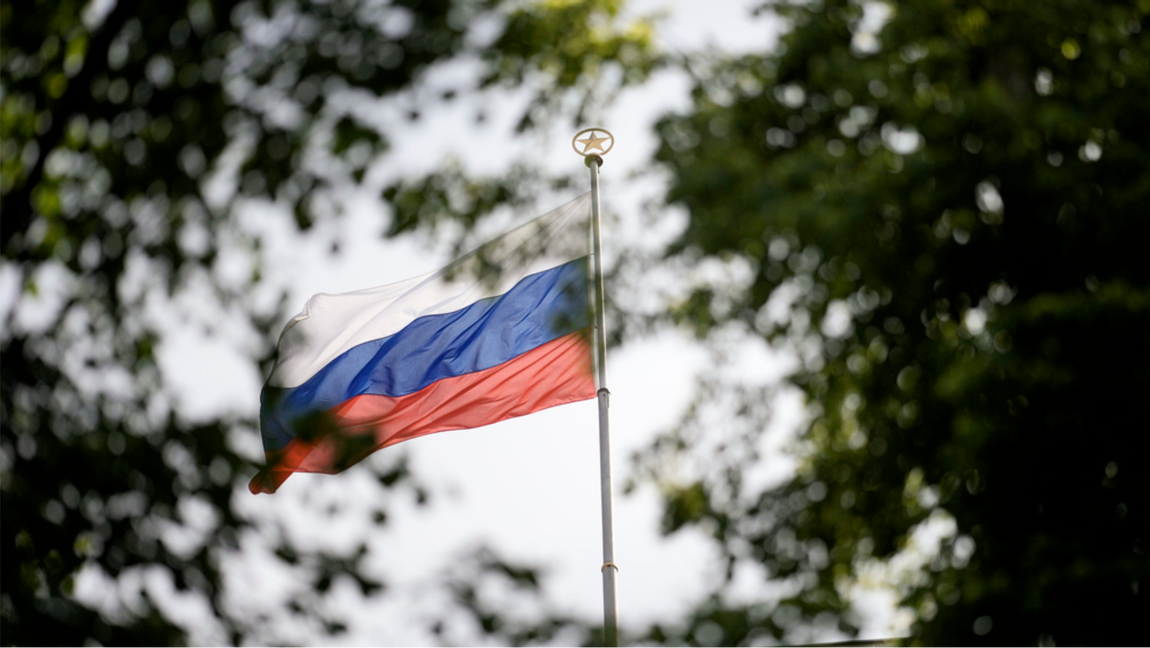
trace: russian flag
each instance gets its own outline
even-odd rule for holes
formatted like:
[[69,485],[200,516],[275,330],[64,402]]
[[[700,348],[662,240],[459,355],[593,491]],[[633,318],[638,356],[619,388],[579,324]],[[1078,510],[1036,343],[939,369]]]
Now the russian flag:
[[590,350],[590,309],[587,289],[590,199],[588,193],[487,243],[443,269],[394,284],[343,294],[313,296],[281,333],[276,364],[262,392],[260,420],[267,465],[250,483],[252,493],[272,493],[294,472],[337,473],[382,448],[430,433],[482,426],[555,406],[596,397]]

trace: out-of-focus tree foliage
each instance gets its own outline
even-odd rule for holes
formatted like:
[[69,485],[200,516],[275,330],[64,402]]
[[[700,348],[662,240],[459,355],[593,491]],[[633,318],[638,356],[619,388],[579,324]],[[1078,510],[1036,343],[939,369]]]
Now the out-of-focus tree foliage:
[[[204,311],[227,313],[256,341],[250,362],[266,361],[283,308],[248,298],[260,280],[258,239],[235,224],[237,198],[254,197],[292,205],[300,229],[333,215],[318,198],[348,177],[361,182],[367,165],[388,152],[388,134],[403,123],[371,123],[362,107],[418,88],[427,70],[449,61],[479,62],[480,77],[434,101],[497,87],[526,88],[535,99],[522,122],[524,129],[553,115],[566,96],[590,103],[604,90],[598,73],[627,59],[628,73],[604,76],[617,85],[640,81],[651,67],[647,23],[621,24],[619,1],[506,3],[499,0],[261,1],[34,0],[0,7],[0,100],[3,281],[15,303],[4,304],[0,456],[2,504],[0,624],[4,644],[178,644],[187,640],[184,630],[144,596],[108,616],[70,597],[78,571],[87,566],[115,579],[125,574],[160,573],[179,590],[204,600],[225,634],[215,641],[300,641],[266,632],[264,617],[250,617],[225,604],[221,556],[234,551],[249,525],[233,503],[255,469],[236,438],[256,434],[251,413],[225,413],[192,423],[178,415],[155,354],[171,322],[185,319],[207,327]],[[310,555],[281,538],[276,551],[285,569],[295,567],[320,595],[338,578],[351,577],[367,597],[385,585],[362,568],[363,548],[348,555]],[[320,629],[338,634],[348,621],[294,600],[288,613],[313,618]],[[220,249],[247,251],[252,272],[239,280],[220,267]],[[380,475],[381,487],[394,488],[411,481],[401,464]]]
[[[804,392],[810,411],[795,448],[800,460],[796,478],[773,489],[743,479],[755,462],[764,394],[753,389],[731,392],[732,376],[711,383],[711,397],[733,399],[742,425],[711,425],[698,416],[664,438],[639,463],[659,480],[680,479],[666,497],[666,530],[695,525],[713,537],[734,573],[756,564],[789,588],[775,590],[776,605],[738,604],[719,591],[682,624],[654,628],[647,637],[673,643],[740,644],[764,635],[808,639],[803,629],[858,627],[848,608],[863,569],[906,548],[915,529],[945,532],[939,553],[896,583],[902,602],[916,613],[914,640],[933,645],[1120,644],[1139,640],[1149,574],[1150,470],[1143,399],[1150,388],[1150,267],[1143,248],[1150,237],[1150,3],[903,0],[889,3],[821,1],[769,3],[792,27],[777,51],[761,55],[691,57],[687,63],[697,78],[691,110],[661,120],[658,160],[672,174],[666,202],[686,207],[690,221],[671,257],[710,259],[748,269],[737,292],[702,285],[671,314],[704,337],[740,331],[792,350],[799,360],[791,381]],[[683,463],[706,466],[683,479]]]
[[[696,78],[692,110],[662,120],[657,160],[670,174],[667,202],[687,208],[689,225],[670,257],[680,262],[724,265],[741,284],[700,286],[669,315],[708,340],[756,337],[793,352],[810,413],[797,443],[798,476],[779,487],[755,478],[773,392],[715,372],[682,428],[660,440],[637,464],[666,490],[665,530],[695,526],[711,536],[727,562],[726,577],[683,622],[624,633],[672,645],[811,639],[819,629],[853,630],[856,586],[925,529],[944,533],[939,553],[894,583],[924,644],[1124,643],[1145,604],[1147,507],[1150,488],[1138,406],[1150,383],[1150,267],[1139,254],[1150,233],[1150,45],[1147,2],[847,2],[769,3],[791,26],[779,49],[757,56],[690,55],[684,65]],[[250,362],[265,362],[284,307],[249,299],[260,282],[259,239],[236,223],[237,201],[250,197],[292,206],[300,230],[332,216],[339,188],[364,181],[402,123],[381,123],[365,108],[410,92],[412,120],[425,104],[504,87],[529,92],[519,127],[526,130],[570,108],[579,116],[598,109],[614,88],[643,81],[654,66],[646,23],[620,24],[621,1],[222,1],[63,1],[0,4],[0,177],[4,304],[0,401],[0,642],[18,644],[172,644],[187,641],[186,631],[154,602],[127,596],[115,615],[95,611],[69,596],[81,568],[115,577],[156,572],[207,605],[228,641],[291,642],[228,603],[221,566],[252,526],[233,501],[255,469],[237,438],[256,434],[248,417],[229,413],[192,423],[176,413],[156,353],[171,319],[195,319],[204,299],[254,340]],[[523,200],[533,171],[482,182],[456,168],[383,188],[393,235],[451,216],[469,224],[497,204]],[[477,583],[491,577],[532,598],[540,575],[483,552],[447,583],[478,630],[509,642],[597,639],[563,616],[535,624],[489,604]],[[387,585],[363,567],[364,551],[312,554],[282,537],[273,550],[319,596],[348,576],[367,598]],[[431,97],[419,83],[430,69],[449,62],[479,63],[471,84]],[[288,614],[336,634],[349,622],[312,604],[290,600]],[[749,573],[765,578],[761,600],[731,597],[726,588]],[[251,274],[237,281],[219,255],[239,249],[250,255]],[[380,473],[381,488],[419,489],[401,464]]]

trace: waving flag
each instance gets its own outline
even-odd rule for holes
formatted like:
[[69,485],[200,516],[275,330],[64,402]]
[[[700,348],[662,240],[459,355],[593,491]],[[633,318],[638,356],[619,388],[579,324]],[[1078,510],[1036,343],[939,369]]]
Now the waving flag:
[[482,246],[441,270],[386,286],[337,295],[317,294],[286,326],[279,340],[277,362],[261,395],[261,431],[268,466],[251,480],[250,491],[272,493],[294,472],[337,473],[379,449],[430,433],[483,426],[558,405],[596,397],[589,346],[590,317],[587,287],[589,195],[585,195]]

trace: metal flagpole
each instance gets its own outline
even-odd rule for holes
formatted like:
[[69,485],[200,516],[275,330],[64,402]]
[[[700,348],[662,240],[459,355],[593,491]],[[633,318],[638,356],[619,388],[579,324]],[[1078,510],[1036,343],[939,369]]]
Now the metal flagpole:
[[[601,505],[602,511],[603,560],[602,566],[604,605],[604,646],[619,646],[616,575],[619,569],[614,561],[612,484],[610,458],[609,405],[609,392],[606,381],[606,346],[601,231],[599,184],[599,169],[602,164],[602,157],[614,146],[614,138],[608,131],[596,128],[582,131],[573,137],[573,146],[578,154],[583,155],[590,170],[592,215],[592,280],[595,295],[594,310],[594,340],[599,423]],[[578,139],[586,133],[586,139]]]

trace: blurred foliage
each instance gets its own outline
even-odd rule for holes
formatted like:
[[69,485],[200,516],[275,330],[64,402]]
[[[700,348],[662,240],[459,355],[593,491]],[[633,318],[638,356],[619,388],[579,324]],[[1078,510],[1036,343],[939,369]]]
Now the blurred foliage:
[[[756,464],[769,413],[762,390],[732,391],[739,378],[716,370],[682,428],[666,435],[636,462],[666,492],[665,530],[694,527],[711,537],[728,563],[727,577],[684,623],[655,627],[645,639],[675,644],[746,644],[762,635],[795,642],[858,629],[850,604],[877,564],[915,618],[912,641],[929,645],[1120,644],[1138,640],[1138,610],[1146,608],[1150,482],[1141,399],[1150,387],[1150,268],[1141,251],[1150,234],[1150,43],[1147,2],[985,1],[768,2],[791,28],[775,52],[736,56],[691,54],[684,65],[695,77],[692,109],[660,120],[657,159],[671,174],[666,203],[685,207],[690,219],[669,260],[716,261],[749,267],[746,280],[724,289],[700,284],[669,315],[707,340],[734,332],[771,341],[797,358],[790,382],[802,389],[810,412],[792,449],[799,459],[796,476],[781,486],[744,479]],[[786,586],[762,592],[766,606],[747,605],[725,595],[736,573],[750,569]],[[942,535],[939,551],[908,571],[894,568],[930,528]],[[735,421],[709,422],[706,411],[718,397],[734,400]]]
[[[915,617],[913,641],[931,644],[1129,643],[1145,599],[1148,475],[1137,406],[1150,383],[1150,265],[1141,260],[1150,194],[1150,45],[1146,1],[822,2],[765,3],[790,29],[776,49],[755,54],[691,53],[680,64],[694,81],[690,110],[661,119],[656,160],[670,176],[666,203],[687,208],[687,226],[665,263],[724,268],[732,282],[698,284],[664,315],[737,358],[740,344],[769,343],[792,354],[808,410],[796,443],[797,476],[782,483],[757,478],[779,386],[748,384],[717,362],[683,424],[636,458],[637,473],[658,483],[665,500],[663,531],[700,530],[714,541],[726,568],[681,622],[623,629],[635,641],[695,645],[809,641],[860,625],[852,604],[870,579],[892,586]],[[208,312],[226,313],[252,344],[245,359],[265,367],[286,305],[251,298],[262,285],[260,236],[240,225],[236,206],[247,198],[282,204],[300,232],[337,216],[341,190],[366,183],[398,133],[428,105],[501,90],[524,91],[521,131],[561,118],[597,116],[615,90],[645,81],[665,60],[653,55],[650,23],[625,20],[621,1],[504,0],[76,2],[0,4],[0,176],[4,304],[0,447],[0,640],[7,644],[180,644],[189,632],[128,576],[155,572],[204,603],[220,627],[219,642],[286,643],[300,639],[267,629],[277,615],[230,606],[223,565],[257,524],[236,506],[253,471],[254,412],[223,413],[191,422],[179,413],[157,355],[175,319],[220,335]],[[533,608],[544,574],[480,550],[444,577],[455,604],[477,631],[503,643],[599,642],[597,631],[552,610]],[[564,184],[527,165],[491,181],[451,166],[377,188],[393,217],[381,235],[395,235],[451,219],[471,227],[488,211]],[[387,591],[385,579],[367,569],[365,546],[330,553],[294,546],[282,529],[263,530],[283,569],[295,570],[310,591],[287,602],[290,617],[337,635],[350,620],[314,603],[346,576],[365,599]],[[109,605],[97,611],[71,596],[81,569],[119,580]],[[435,67],[460,62],[481,68],[457,87],[430,91],[421,83]],[[379,487],[427,496],[399,461],[379,474]],[[447,643],[466,642],[445,608],[428,630]],[[239,250],[251,271],[237,281],[220,256]],[[731,594],[748,572],[764,583],[758,598]],[[932,529],[941,545],[905,568]],[[406,118],[387,121],[373,107],[407,105]]]
[[[608,94],[602,86],[635,83],[652,67],[649,30],[643,20],[623,24],[618,0],[573,3],[487,0],[356,0],[36,1],[0,4],[0,181],[5,295],[0,399],[1,623],[4,644],[182,644],[188,632],[126,575],[159,573],[177,591],[202,600],[222,632],[199,640],[236,643],[301,641],[269,629],[274,610],[254,616],[226,603],[224,563],[256,522],[241,515],[233,498],[247,496],[244,484],[253,472],[254,411],[220,412],[192,422],[176,412],[170,384],[155,355],[177,321],[202,329],[209,338],[223,333],[219,327],[256,342],[242,354],[266,368],[275,331],[285,318],[284,304],[251,299],[262,280],[259,236],[238,224],[237,204],[248,197],[290,205],[300,231],[336,215],[334,195],[350,181],[362,182],[371,163],[390,153],[389,135],[406,123],[373,121],[371,107],[406,93],[419,95],[428,71],[453,61],[482,62],[480,76],[434,98],[442,102],[487,88],[526,88],[531,99],[522,127],[552,119],[567,92],[587,107]],[[385,587],[378,575],[365,571],[363,546],[346,555],[294,548],[284,533],[264,529],[284,569],[294,569],[318,595],[348,575],[366,598]],[[81,569],[119,582],[98,611],[71,596]],[[333,634],[346,630],[347,620],[305,600],[292,601],[286,613]],[[427,499],[400,462],[380,474],[380,489],[411,488],[420,503]],[[238,281],[222,265],[223,251],[238,252],[252,270]],[[505,198],[476,183],[461,184],[483,208]],[[598,75],[624,57],[631,68],[610,81]],[[409,228],[402,202],[392,233]],[[387,511],[379,508],[374,522],[384,525]]]

